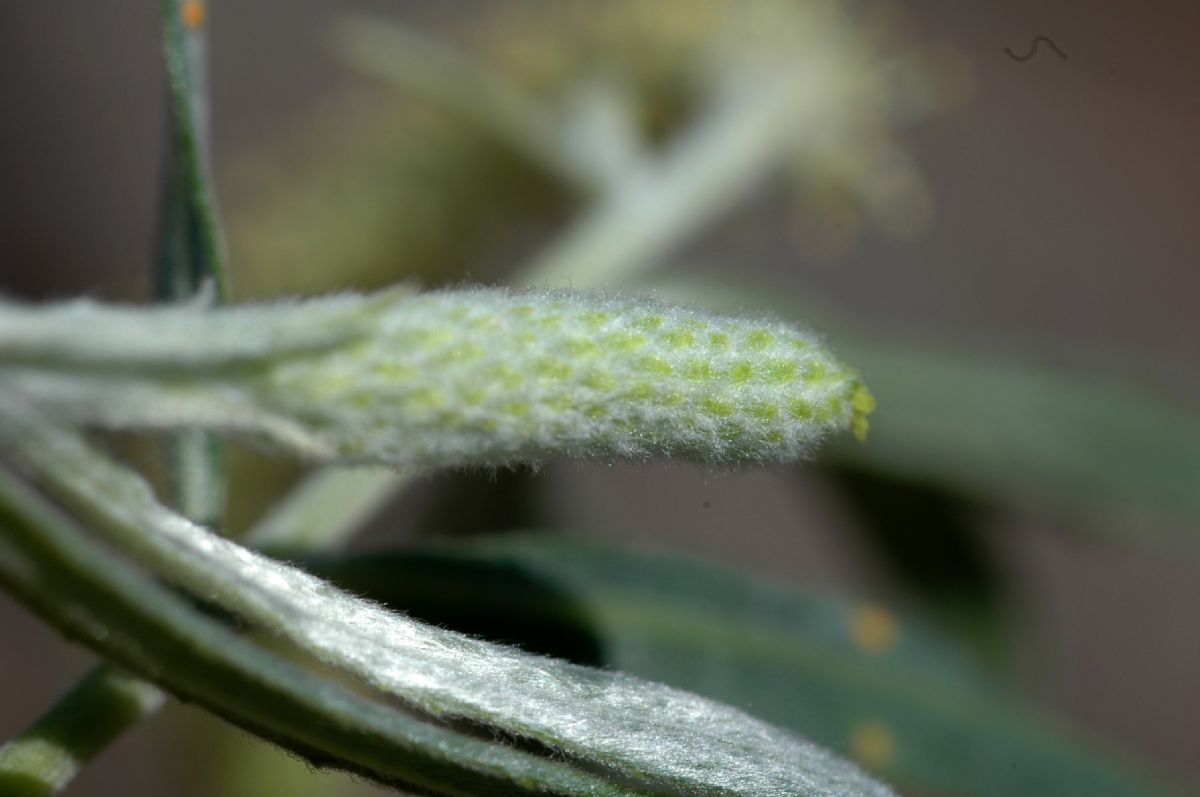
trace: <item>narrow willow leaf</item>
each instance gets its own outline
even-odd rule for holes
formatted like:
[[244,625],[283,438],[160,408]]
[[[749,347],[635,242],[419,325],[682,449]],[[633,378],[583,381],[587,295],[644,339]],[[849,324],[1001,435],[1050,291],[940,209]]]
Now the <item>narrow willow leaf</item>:
[[1118,764],[1110,753],[1088,748],[1052,722],[1030,710],[929,629],[880,607],[787,589],[696,560],[581,541],[531,536],[506,536],[432,545],[413,551],[310,558],[308,567],[359,593],[408,610],[422,619],[600,666],[616,668],[730,702],[850,755],[915,793],[967,797],[1147,797],[1169,793]]
[[[169,87],[166,159],[159,215],[159,247],[156,280],[156,297],[167,302],[188,300],[203,292],[220,302],[228,291],[222,237],[212,178],[206,66],[205,4],[189,0],[163,0],[163,40]],[[219,440],[206,431],[186,430],[168,436],[166,443],[173,503],[190,518],[219,528],[223,517],[226,497],[222,447]]]
[[[13,367],[0,368],[0,387],[20,391],[67,420],[121,427],[198,427],[252,431],[311,459],[427,466],[535,461],[552,455],[650,457],[684,456],[708,462],[789,461],[802,457],[827,434],[852,428],[861,438],[873,401],[853,372],[837,362],[813,336],[772,320],[723,317],[645,301],[477,289],[394,297],[337,298],[285,306],[180,313],[186,323],[164,311],[87,310],[107,346],[86,368],[50,368],[33,361],[32,352],[44,351],[51,363],[71,308],[8,313]],[[244,342],[228,347],[238,352],[271,351],[255,359],[220,363],[204,353],[207,336],[185,339],[171,328],[219,327],[236,321]],[[290,340],[281,332],[330,318],[362,321],[367,329],[321,351],[296,351],[297,342],[313,340],[307,331]],[[80,360],[96,349],[71,343],[62,358]],[[161,362],[145,368],[148,346]],[[150,345],[160,325],[171,332]]]
[[762,797],[788,794],[848,797],[891,793],[847,763],[789,733],[722,704],[615,672],[595,670],[502,647],[411,620],[354,597],[302,571],[250,551],[204,530],[159,504],[143,480],[104,457],[71,432],[47,422],[39,413],[16,402],[0,409],[0,443],[49,490],[98,527],[115,546],[160,577],[320,661],[338,672],[431,717],[470,723],[499,738],[524,740],[608,774],[614,783],[655,794],[717,793]]
[[228,287],[219,217],[212,183],[208,131],[208,108],[206,72],[205,5],[180,0],[162,0],[163,42],[169,89],[169,138],[167,154],[167,179],[163,212],[163,237],[158,278],[159,296],[177,299],[189,297],[206,281],[210,281],[216,294],[224,297]]
[[[296,753],[314,765],[338,767],[423,794],[471,797],[500,794],[585,795],[592,797],[650,797],[648,792],[625,787],[573,765],[455,730],[358,694],[327,677],[319,676],[246,640],[155,580],[99,546],[37,494],[0,468],[0,583],[57,628],[186,699]],[[0,778],[5,793],[36,792],[49,784],[47,762],[28,755],[3,761]]]

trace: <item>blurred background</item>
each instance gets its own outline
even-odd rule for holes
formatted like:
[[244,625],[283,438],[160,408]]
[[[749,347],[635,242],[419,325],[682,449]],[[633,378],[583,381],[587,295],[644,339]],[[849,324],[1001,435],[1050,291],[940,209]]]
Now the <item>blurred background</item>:
[[[730,282],[743,292],[723,301],[750,308],[765,294],[822,329],[873,386],[872,362],[887,386],[889,362],[911,380],[957,378],[961,396],[987,395],[1018,431],[999,439],[967,430],[941,448],[913,451],[879,388],[878,455],[834,450],[815,468],[720,473],[679,465],[557,463],[538,473],[432,475],[399,497],[356,544],[383,546],[441,534],[545,526],[590,539],[634,541],[698,555],[789,585],[923,611],[1005,675],[1032,702],[1177,784],[1200,784],[1200,545],[1200,472],[1187,454],[1200,414],[1200,224],[1200,95],[1195,89],[1200,8],[1185,2],[1130,4],[1019,0],[1001,4],[913,0],[852,14],[850,31],[888,55],[877,62],[840,61],[824,80],[860,103],[816,131],[816,150],[784,147],[762,176],[665,255],[671,285]],[[696,120],[702,92],[738,94],[737,81],[779,80],[781,63],[815,41],[841,54],[842,40],[770,38],[780,60],[746,60],[705,14],[714,3],[587,3],[280,2],[218,3],[209,9],[213,142],[237,299],[384,285],[498,281],[542,252],[589,207],[585,191],[537,160],[545,153],[520,135],[479,129],[470,108],[438,107],[438,80],[387,59],[389,41],[343,25],[348,14],[367,14],[435,35],[521,85],[587,146],[601,175],[621,171],[629,121],[651,157]],[[164,80],[154,3],[0,3],[0,290],[29,300],[85,295],[138,302],[149,297],[163,144]],[[70,794],[352,793],[368,787],[308,772],[188,708],[174,707],[125,738],[83,774]],[[0,737],[16,733],[91,665],[91,657],[0,596]],[[298,470],[261,453],[234,449],[232,526],[243,529]],[[1105,407],[1077,404],[1097,425],[1068,428],[1021,414],[1027,375],[1061,386],[1064,404],[1102,392],[1134,430],[1105,437]],[[1044,474],[1003,446],[1026,426],[1055,439],[1043,445]],[[953,458],[972,447],[992,471]]]

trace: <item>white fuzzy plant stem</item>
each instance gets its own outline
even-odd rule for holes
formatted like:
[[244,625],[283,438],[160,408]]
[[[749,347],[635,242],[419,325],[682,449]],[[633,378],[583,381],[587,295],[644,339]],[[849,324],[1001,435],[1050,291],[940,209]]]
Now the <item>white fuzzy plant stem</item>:
[[[747,797],[887,797],[892,792],[847,763],[789,733],[730,708],[684,692],[615,673],[586,668],[509,649],[413,621],[345,593],[300,570],[248,550],[207,531],[158,503],[144,481],[88,446],[78,435],[54,424],[34,408],[17,401],[0,408],[0,444],[38,482],[126,554],[160,578],[231,613],[338,672],[433,718],[466,720],[493,734],[497,751],[517,752],[500,741],[503,737],[531,740],[572,762],[587,762],[583,771],[602,772],[606,781],[644,795],[726,794]],[[19,545],[8,558],[22,556]]]
[[718,464],[794,461],[831,433],[852,429],[862,437],[873,401],[854,372],[836,360],[818,339],[788,324],[768,319],[731,317],[644,300],[490,289],[464,289],[420,294],[389,293],[367,297],[341,296],[287,304],[211,309],[114,308],[83,302],[40,308],[0,304],[0,390],[30,397],[52,414],[72,422],[112,427],[205,428],[251,433],[313,461],[426,467],[534,462],[553,456],[656,458],[679,457]]

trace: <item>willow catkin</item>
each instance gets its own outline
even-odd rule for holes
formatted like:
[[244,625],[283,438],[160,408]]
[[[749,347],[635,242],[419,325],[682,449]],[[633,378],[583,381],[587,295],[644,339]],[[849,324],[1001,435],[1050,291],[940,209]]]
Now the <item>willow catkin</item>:
[[[568,293],[513,292],[500,289],[460,289],[386,298],[341,296],[286,305],[221,309],[192,316],[193,338],[160,347],[204,348],[203,324],[216,330],[235,322],[253,337],[256,311],[268,319],[261,333],[274,339],[243,342],[240,348],[255,354],[225,361],[160,350],[160,364],[118,369],[110,346],[104,368],[52,370],[29,365],[9,372],[10,380],[74,420],[116,426],[191,426],[251,431],[314,460],[424,466],[534,462],[552,456],[655,458],[677,457],[719,464],[796,461],[827,435],[850,429],[862,438],[873,401],[855,372],[839,363],[817,338],[784,322],[724,316],[650,301]],[[346,329],[340,339],[298,349],[281,330],[303,330],[305,316]],[[155,335],[148,310],[143,335]]]

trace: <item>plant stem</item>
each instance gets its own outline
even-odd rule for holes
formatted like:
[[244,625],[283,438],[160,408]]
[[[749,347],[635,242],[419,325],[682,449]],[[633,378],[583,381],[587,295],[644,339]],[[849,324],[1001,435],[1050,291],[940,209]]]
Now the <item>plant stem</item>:
[[646,158],[598,201],[597,205],[527,267],[521,277],[522,284],[585,288],[626,281],[639,272],[661,264],[661,259],[713,218],[745,197],[766,175],[779,158],[782,148],[795,143],[808,99],[789,82],[790,71],[780,70],[778,78],[748,85],[731,94],[712,99],[708,110],[658,158]]
[[[167,149],[156,292],[161,301],[188,301],[204,290],[212,291],[212,301],[222,301],[228,289],[220,224],[212,183],[211,152],[206,73],[205,3],[200,0],[163,0],[163,36],[169,88]],[[220,441],[210,432],[186,430],[173,433],[167,440],[170,478],[175,503],[187,517],[212,527],[220,527],[225,497],[224,472]]]
[[199,0],[163,0],[163,24],[164,50],[168,81],[168,146],[166,152],[166,174],[157,289],[160,298],[178,300],[191,298],[204,284],[211,282],[215,300],[223,300],[229,292],[219,215],[213,189],[206,70],[205,4]]
[[166,696],[157,687],[108,666],[101,666],[93,670],[22,734],[0,748],[0,793],[25,797],[47,797],[65,788],[93,756],[102,750],[140,718],[156,710],[165,702]]

